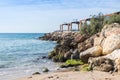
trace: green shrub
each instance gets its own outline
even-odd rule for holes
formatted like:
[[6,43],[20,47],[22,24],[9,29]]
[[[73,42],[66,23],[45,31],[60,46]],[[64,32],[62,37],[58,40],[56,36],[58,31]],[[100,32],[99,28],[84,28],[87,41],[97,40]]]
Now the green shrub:
[[91,20],[90,18],[90,23],[88,24],[87,22],[83,23],[82,28],[81,26],[80,33],[83,34],[92,35],[97,33],[101,31],[104,25],[109,24],[115,23],[119,23],[120,25],[120,14],[114,14],[111,16],[105,16],[107,17],[103,16],[104,15],[100,13],[96,16],[97,15],[92,16]]
[[93,18],[90,19],[90,24],[89,24],[86,22],[85,22],[80,30],[80,33],[83,34],[92,35],[96,33],[100,32],[104,24],[105,18],[103,15],[104,14],[99,13],[96,17],[95,15],[91,17]]
[[115,14],[111,16],[110,16],[107,22],[109,24],[116,23],[120,23],[120,14]]
[[90,30],[91,28],[90,34],[92,35],[101,31],[102,30],[105,18],[103,15],[104,14],[99,13],[99,15],[97,16],[93,16],[91,20],[90,21]]
[[89,35],[90,31],[91,31],[90,26],[91,25],[89,25],[85,22],[83,27],[81,27],[80,32],[81,34],[85,34]]

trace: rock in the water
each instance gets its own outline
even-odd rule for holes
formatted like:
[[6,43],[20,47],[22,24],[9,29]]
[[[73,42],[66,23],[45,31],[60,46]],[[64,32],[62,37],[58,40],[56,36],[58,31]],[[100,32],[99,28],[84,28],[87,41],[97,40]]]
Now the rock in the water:
[[113,35],[106,38],[103,45],[103,55],[109,54],[115,50],[118,49],[120,49],[120,34],[116,34],[118,35]]
[[44,72],[49,72],[49,69],[48,68],[44,68],[43,71]]
[[52,36],[52,34],[50,33],[48,33],[46,34],[43,36],[38,38],[40,39],[43,40],[49,40]]
[[38,72],[36,72],[31,75],[39,75],[41,73]]
[[80,55],[80,59],[85,62],[88,62],[89,57],[97,57],[102,55],[102,48],[100,46],[96,46],[91,48],[90,48],[85,51],[81,52]]
[[44,59],[49,58],[47,56],[43,56],[40,58]]

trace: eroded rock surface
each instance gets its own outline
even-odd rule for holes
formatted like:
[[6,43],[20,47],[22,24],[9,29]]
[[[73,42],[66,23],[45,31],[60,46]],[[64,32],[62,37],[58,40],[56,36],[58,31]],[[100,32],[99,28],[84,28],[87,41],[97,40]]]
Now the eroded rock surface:
[[85,62],[87,62],[90,56],[91,57],[97,57],[102,55],[102,48],[100,46],[97,46],[90,48],[80,53],[80,59]]
[[[120,24],[116,23],[114,23],[110,25],[105,25],[102,30],[102,31],[94,35],[90,36],[86,35],[82,35],[78,32],[55,32],[47,34],[39,39],[45,40],[49,40],[56,41],[58,44],[51,53],[51,55],[49,55],[50,59],[51,59],[58,62],[65,61],[68,59],[81,59],[85,62],[88,62],[88,59],[91,57],[95,57],[98,59],[93,60],[94,62],[92,63],[94,63],[98,62],[102,64],[98,65],[95,67],[94,68],[104,71],[111,71],[109,70],[113,69],[113,65],[111,63],[107,63],[106,61],[110,61],[111,62],[110,60],[114,61],[116,60],[118,61],[118,62],[114,63],[118,65],[119,61],[119,60],[116,59],[119,59],[120,57]],[[99,60],[104,60],[103,63],[99,62]],[[102,59],[103,58],[105,59]],[[99,66],[101,67],[98,67]]]

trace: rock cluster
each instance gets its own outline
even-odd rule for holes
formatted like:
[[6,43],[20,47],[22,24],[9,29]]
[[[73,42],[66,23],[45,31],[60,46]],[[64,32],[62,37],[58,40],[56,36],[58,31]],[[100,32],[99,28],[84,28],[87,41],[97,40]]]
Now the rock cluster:
[[[94,68],[98,66],[100,66],[99,68],[103,71],[109,71],[116,65],[118,68],[120,65],[120,33],[120,24],[116,23],[112,23],[114,24],[104,26],[101,32],[91,36],[86,35],[82,35],[78,32],[55,32],[47,34],[39,39],[46,40],[58,41],[57,42],[58,44],[54,49],[49,55],[48,57],[54,61],[57,62],[63,62],[67,60],[68,59],[80,59],[86,63],[90,62],[89,61],[89,58],[92,57],[91,61],[93,61],[92,64],[96,62],[95,61],[101,64],[102,65],[95,65],[91,67]],[[103,63],[99,62],[99,60],[104,60]],[[113,60],[113,63],[109,63],[107,62],[112,62]],[[114,65],[112,64],[115,63]],[[101,68],[102,66],[102,70]]]
[[114,63],[111,59],[107,58],[89,58],[88,63],[91,65],[89,65],[92,70],[96,70],[103,71],[107,72],[115,70],[114,69]]
[[[105,70],[106,71],[110,71],[106,69],[110,69],[108,68],[112,69],[114,68],[114,69],[119,71],[120,69],[120,24],[115,23],[113,24],[104,26],[100,34],[100,36],[95,38],[94,41],[94,45],[91,49],[91,52],[90,49],[80,53],[81,60],[82,59],[87,59],[87,61],[89,61],[88,59],[91,57],[93,57],[92,61],[90,62],[93,63],[99,59],[99,60],[105,58],[103,59],[109,59],[113,61],[114,63],[113,65],[111,64],[110,63],[108,67],[108,64],[104,66],[107,67]],[[92,49],[92,48],[97,47],[99,46],[102,48],[99,48],[97,52],[93,52],[96,51],[96,49]],[[100,64],[99,67],[100,65],[99,69],[102,69],[100,68],[101,66]],[[92,65],[92,68],[95,68],[96,66],[93,67]],[[103,66],[102,66],[103,69],[105,67]],[[99,55],[96,54],[100,53],[99,54]],[[85,57],[88,56],[87,58]],[[107,60],[103,60],[105,61]]]
[[40,39],[45,40],[56,41],[58,44],[54,49],[48,56],[48,58],[49,58],[56,62],[63,62],[67,60],[68,59],[72,59],[70,58],[75,59],[79,59],[80,52],[85,50],[93,46],[93,42],[94,38],[86,35],[82,35],[78,32],[55,32],[47,34],[46,35],[40,38]]

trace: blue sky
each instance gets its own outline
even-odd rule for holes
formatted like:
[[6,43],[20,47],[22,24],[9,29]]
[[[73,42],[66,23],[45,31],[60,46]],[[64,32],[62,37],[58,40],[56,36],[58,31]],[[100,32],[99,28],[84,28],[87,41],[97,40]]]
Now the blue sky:
[[89,15],[92,15],[97,14],[100,12],[104,13],[104,14],[113,12],[120,11],[120,0],[0,0],[0,33],[6,33],[4,32],[13,33],[17,33],[21,32],[22,33],[27,32],[25,33],[36,32],[51,32],[55,30],[59,29],[59,26],[61,23],[73,21],[75,19],[81,20],[80,19],[89,17]]

